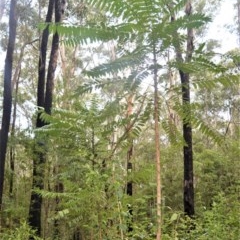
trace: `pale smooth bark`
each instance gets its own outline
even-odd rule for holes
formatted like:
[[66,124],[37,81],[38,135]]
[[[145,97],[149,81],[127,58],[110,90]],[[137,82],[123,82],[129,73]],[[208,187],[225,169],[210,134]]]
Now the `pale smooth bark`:
[[156,197],[157,217],[157,231],[156,240],[161,240],[162,233],[161,228],[162,222],[161,201],[162,196],[161,191],[161,171],[160,150],[160,140],[159,119],[159,103],[158,84],[158,80],[157,71],[158,73],[157,64],[157,59],[155,46],[154,44],[153,53],[153,58],[154,70],[153,74],[154,86],[154,122],[155,142],[155,154],[156,174],[156,179],[157,187],[156,192],[157,196]]

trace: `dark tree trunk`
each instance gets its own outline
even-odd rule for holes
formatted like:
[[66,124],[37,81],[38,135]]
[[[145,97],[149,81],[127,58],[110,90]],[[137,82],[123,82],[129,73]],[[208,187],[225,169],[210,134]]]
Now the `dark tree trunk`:
[[83,238],[81,236],[80,230],[78,229],[74,232],[73,237],[72,239],[75,240],[82,240]]
[[[37,100],[37,104],[39,108],[44,108],[45,83],[45,79],[46,59],[47,48],[49,33],[48,27],[46,27],[43,32],[41,41],[39,61],[38,72],[38,79]],[[40,140],[36,139],[36,145],[34,150],[33,171],[33,182],[32,189],[36,188],[39,189],[43,189],[44,185],[43,178],[44,175],[42,167],[45,161],[45,155],[43,149],[43,144]],[[29,212],[29,224],[32,228],[36,230],[37,235],[40,236],[41,232],[41,213],[42,197],[34,191],[32,191],[31,196]],[[54,0],[49,0],[48,10],[46,17],[46,23],[51,23],[52,19],[54,4]],[[38,113],[36,124],[37,129],[44,126],[44,122],[40,119],[40,113]]]
[[4,77],[4,81],[3,104],[3,109],[2,122],[0,136],[0,209],[2,209],[3,186],[4,184],[4,175],[6,155],[7,148],[8,136],[10,124],[11,113],[12,97],[11,82],[12,74],[13,54],[15,45],[16,33],[17,20],[16,11],[16,0],[11,0],[10,4],[9,25],[9,37],[6,57],[5,62]]
[[[133,216],[133,207],[130,205],[128,205],[129,220],[128,221],[128,232],[132,232],[133,230],[133,222],[132,224]],[[133,152],[133,145],[131,145],[129,150],[128,151],[127,168],[128,175],[132,170],[133,168],[132,169],[132,164],[131,160]],[[128,196],[132,196],[133,194],[133,184],[131,180],[128,180],[127,183],[127,194]]]
[[[185,143],[183,148],[184,166],[184,191],[183,196],[184,208],[184,212],[191,218],[194,214],[194,196],[193,175],[193,161],[192,140],[192,130],[190,118],[191,117],[187,116],[183,119],[183,135]],[[189,74],[185,74],[180,69],[180,75],[182,87],[182,104],[184,109],[188,108],[187,109],[188,114],[191,114],[190,107],[190,99],[189,78]]]
[[[129,142],[130,140],[130,145],[128,150],[127,153],[127,173],[128,175],[131,174],[133,168],[132,165],[133,147],[133,141],[130,137]],[[135,97],[131,93],[127,100],[127,118],[130,118],[133,113],[133,98]],[[133,217],[133,209],[131,205],[129,203],[128,208],[129,217],[128,221],[127,226],[128,224],[128,231],[129,233],[133,231],[133,221],[132,223]],[[126,192],[128,196],[132,196],[133,194],[133,184],[131,179],[129,180],[128,178],[126,186]],[[126,132],[128,132],[128,139],[131,131],[131,123],[129,123],[127,127]]]
[[[53,35],[52,46],[48,70],[47,77],[46,87],[45,100],[44,106],[46,113],[51,114],[51,111],[53,99],[54,79],[55,69],[56,71],[58,57],[59,53],[58,51],[59,47],[59,36],[57,32]],[[58,24],[60,23],[64,12],[65,6],[65,0],[55,0],[55,23]]]
[[[133,185],[131,180],[128,180],[127,185],[127,195],[132,196],[133,194]],[[132,163],[129,161],[128,160],[127,167],[127,171],[130,172],[132,171]],[[132,146],[131,149],[129,151],[133,152],[132,151]]]
[[[48,69],[46,87],[45,91],[45,79],[46,59],[46,55],[49,32],[48,31],[48,26],[43,32],[40,55],[39,60],[39,70],[38,91],[37,95],[38,107],[42,107],[49,114],[51,114],[52,102],[53,96],[54,80],[54,76],[57,64],[59,43],[59,36],[56,32],[53,37],[52,46]],[[44,189],[44,170],[46,159],[46,145],[44,140],[37,139],[36,147],[35,152],[35,160],[33,164],[33,188]],[[42,235],[41,234],[41,216],[42,200],[42,196],[33,191],[31,195],[31,199],[29,215],[29,221],[30,225],[36,230],[38,236]],[[46,18],[46,23],[51,22],[53,12],[53,8],[55,5],[55,23],[57,24],[61,22],[62,16],[64,12],[65,6],[65,0],[50,0],[49,3],[48,10]],[[44,126],[46,123],[43,122],[40,117],[40,113],[38,113],[37,121],[36,126],[38,128]]]
[[[46,112],[46,113],[51,114],[52,105],[53,101],[54,81],[54,76],[57,65],[58,58],[59,52],[59,38],[60,40],[58,33],[56,32],[53,36],[52,45],[48,69],[46,86],[45,101],[44,108]],[[61,22],[63,14],[64,14],[65,6],[66,3],[65,0],[55,0],[55,23],[58,24]],[[60,238],[59,224],[59,220],[55,220],[54,223],[54,236],[56,239]],[[63,192],[64,187],[62,183],[58,181],[57,182],[55,188],[55,192]],[[59,208],[60,198],[56,196],[56,206],[55,210],[56,214],[60,209]],[[56,174],[58,174],[58,170],[57,169]]]
[[[183,199],[184,211],[187,216],[191,217],[195,214],[194,207],[194,194],[193,171],[193,162],[192,139],[191,113],[190,105],[191,101],[190,94],[190,77],[189,73],[186,73],[179,69],[179,73],[181,81],[182,91],[182,107],[184,112],[183,123],[183,131],[184,145],[183,149],[184,165],[184,179],[183,183],[184,187],[183,192]],[[193,29],[188,27],[187,32],[187,40],[186,57],[184,61],[183,59],[182,52],[180,42],[175,43],[176,59],[179,63],[183,62],[187,63],[191,61],[194,48],[193,45]],[[192,7],[191,0],[186,2],[185,10],[185,14],[189,17],[192,13]],[[174,22],[175,20],[175,15],[171,15],[171,21]],[[177,40],[179,37],[177,31],[174,36]]]
[[[45,82],[46,62],[47,47],[48,43],[49,33],[48,25],[44,30],[42,36],[40,50],[39,62],[38,71],[38,80],[37,99],[37,106],[41,108],[45,107],[44,106],[45,100]],[[49,0],[48,11],[47,13],[45,22],[48,23],[50,23],[52,21],[52,17],[53,13],[54,5],[55,0]],[[38,128],[43,126],[44,124],[40,117],[40,113],[38,113],[37,121],[36,126]]]
[[[195,214],[194,207],[194,195],[193,172],[193,162],[192,139],[192,128],[191,123],[190,92],[189,73],[184,73],[180,70],[179,72],[180,74],[182,89],[182,99],[183,109],[188,109],[187,111],[190,116],[186,116],[186,113],[184,114],[185,116],[183,120],[183,135],[185,143],[183,150],[184,158],[184,196],[183,200],[184,204],[184,211],[190,218]],[[190,62],[192,58],[192,54],[194,49],[193,42],[193,29],[188,27],[187,32],[187,47],[186,62]],[[185,12],[188,17],[192,14],[192,9],[191,0],[189,0],[186,5]]]

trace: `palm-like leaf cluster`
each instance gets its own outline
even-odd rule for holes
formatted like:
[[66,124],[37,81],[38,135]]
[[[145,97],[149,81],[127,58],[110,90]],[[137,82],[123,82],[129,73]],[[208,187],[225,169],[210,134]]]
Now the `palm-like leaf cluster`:
[[[99,23],[82,26],[50,25],[49,29],[53,32],[57,31],[62,36],[65,43],[70,45],[85,44],[96,42],[107,42],[115,39],[120,50],[117,54],[117,58],[111,62],[102,64],[92,69],[82,72],[95,81],[95,87],[103,87],[106,83],[106,77],[110,78],[124,72],[127,69],[132,71],[128,79],[139,83],[149,77],[154,67],[158,67],[152,65],[151,55],[153,47],[157,47],[157,53],[159,58],[166,51],[175,46],[181,48],[185,40],[184,30],[188,28],[199,28],[211,20],[209,17],[199,13],[195,13],[190,15],[184,15],[180,14],[187,1],[185,0],[170,1],[160,0],[136,0],[126,1],[114,0],[110,1],[106,0],[87,0],[86,2],[90,8],[94,8],[108,13],[111,18],[117,20],[109,23]],[[238,83],[239,75],[227,72],[227,68],[220,64],[216,64],[203,52],[204,44],[202,44],[193,56],[191,62],[185,62],[173,61],[170,66],[188,73],[197,74],[202,71],[207,71],[214,74],[214,79],[204,79],[200,77],[192,82],[194,88],[206,88],[210,89],[219,85],[228,86]],[[193,127],[197,127],[205,133],[210,133],[212,129],[207,130],[208,126],[204,123],[200,124],[199,121],[192,121]],[[93,89],[93,85],[90,83],[81,87],[79,92],[85,92]],[[182,105],[176,104],[175,108],[181,108],[177,111],[182,112]],[[175,21],[170,21],[173,15]],[[132,47],[126,47],[130,42]],[[235,62],[238,58],[234,54]],[[172,133],[168,131],[169,137]],[[117,77],[121,82],[121,77]],[[171,129],[166,127],[165,123],[165,129]],[[219,142],[217,136],[215,139]]]

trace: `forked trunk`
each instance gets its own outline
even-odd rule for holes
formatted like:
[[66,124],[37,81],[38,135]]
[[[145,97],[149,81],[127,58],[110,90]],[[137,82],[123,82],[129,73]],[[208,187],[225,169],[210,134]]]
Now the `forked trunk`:
[[[44,110],[49,114],[51,114],[52,103],[53,101],[54,76],[57,64],[59,43],[59,36],[57,32],[53,35],[52,46],[49,63],[47,77],[46,88],[45,92],[45,74],[46,58],[46,54],[48,39],[48,26],[43,33],[43,37],[41,47],[41,55],[39,59],[39,71],[38,94],[38,107],[44,107]],[[35,154],[36,158],[33,165],[33,188],[44,189],[44,173],[46,158],[46,147],[45,140],[41,140],[37,139],[37,145],[35,150]],[[32,227],[37,230],[37,235],[41,236],[41,219],[42,199],[41,195],[38,194],[33,191],[31,197],[30,209],[29,216],[29,222]],[[65,0],[50,0],[46,20],[46,22],[50,22],[52,18],[53,6],[55,6],[55,23],[60,23],[65,9]],[[39,113],[38,115],[36,127],[41,127],[46,124],[41,119]]]
[[[47,50],[48,40],[49,34],[48,25],[44,30],[42,36],[40,48],[39,64],[38,69],[38,80],[37,99],[37,103],[39,110],[44,107],[45,83],[46,56]],[[45,163],[45,158],[43,142],[36,138],[36,145],[34,150],[33,171],[33,180],[32,189],[36,188],[39,189],[43,189],[44,184],[43,179],[44,175],[44,171],[41,166]],[[32,191],[31,196],[29,211],[29,224],[32,228],[36,230],[37,235],[40,236],[41,232],[41,213],[42,197],[34,191]],[[48,9],[45,22],[49,24],[52,20],[53,11],[54,7],[54,0],[49,0]],[[44,126],[44,122],[40,119],[40,112],[37,116],[36,127],[39,128]]]

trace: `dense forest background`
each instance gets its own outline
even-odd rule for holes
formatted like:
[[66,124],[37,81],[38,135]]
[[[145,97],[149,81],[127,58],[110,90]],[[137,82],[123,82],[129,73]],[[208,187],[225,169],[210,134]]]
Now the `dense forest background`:
[[226,26],[226,31],[232,32],[239,46],[225,48],[220,44],[222,35],[210,40],[208,31],[211,21],[218,15],[222,1],[158,0],[67,0],[0,0],[0,36],[1,58],[3,69],[0,73],[0,114],[1,120],[0,145],[0,239],[6,240],[43,239],[84,240],[139,240],[162,239],[239,240],[240,228],[240,87],[240,0],[235,0],[232,15],[223,16],[233,20],[233,25]]

